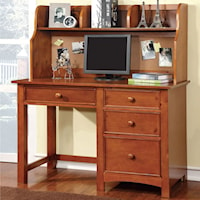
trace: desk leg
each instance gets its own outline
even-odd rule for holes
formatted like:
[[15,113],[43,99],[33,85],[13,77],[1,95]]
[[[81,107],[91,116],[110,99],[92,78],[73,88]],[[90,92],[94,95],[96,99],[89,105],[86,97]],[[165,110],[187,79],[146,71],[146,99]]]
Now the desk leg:
[[28,175],[28,147],[27,128],[27,105],[24,105],[24,87],[20,85],[18,85],[18,183],[27,183]]
[[48,169],[52,169],[56,168],[57,161],[56,154],[56,107],[54,106],[47,106],[47,154],[49,158],[48,167]]
[[104,163],[105,157],[105,148],[103,135],[104,129],[103,130],[104,124],[104,117],[103,108],[104,96],[103,89],[98,88],[97,91],[97,105],[96,109],[97,117],[97,191],[100,192],[104,192],[105,190],[104,176],[105,166],[105,161]]

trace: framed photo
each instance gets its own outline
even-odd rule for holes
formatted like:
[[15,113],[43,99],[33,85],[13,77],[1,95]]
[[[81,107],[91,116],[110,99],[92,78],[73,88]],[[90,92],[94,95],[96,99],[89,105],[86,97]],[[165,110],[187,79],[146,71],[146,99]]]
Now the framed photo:
[[50,3],[49,14],[49,27],[65,27],[63,22],[66,16],[70,16],[71,14],[71,8],[69,3]]

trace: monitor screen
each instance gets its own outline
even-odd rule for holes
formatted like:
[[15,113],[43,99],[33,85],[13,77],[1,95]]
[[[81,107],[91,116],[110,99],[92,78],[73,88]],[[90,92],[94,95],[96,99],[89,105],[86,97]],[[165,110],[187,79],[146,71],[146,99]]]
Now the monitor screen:
[[106,79],[108,78],[119,77],[119,75],[123,75],[131,73],[130,72],[130,62],[131,40],[131,36],[127,34],[125,35],[85,35],[84,52],[84,72],[86,73],[97,74],[104,74],[106,75]]

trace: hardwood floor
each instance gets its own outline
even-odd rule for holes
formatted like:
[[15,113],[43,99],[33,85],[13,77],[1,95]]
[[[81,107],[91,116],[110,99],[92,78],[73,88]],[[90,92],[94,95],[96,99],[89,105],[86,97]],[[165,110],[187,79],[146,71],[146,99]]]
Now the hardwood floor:
[[[63,169],[57,169],[50,171],[47,175],[47,171],[45,167],[40,167],[29,171],[29,178],[28,184],[17,184],[17,164],[9,163],[0,163],[1,178],[0,185],[3,186],[9,186],[14,187],[27,188],[32,190],[43,191],[53,191],[75,193],[80,194],[95,195],[112,197],[119,198],[123,200],[160,200],[160,189],[156,187],[146,185],[130,183],[119,183],[118,185],[112,183],[106,184],[106,193],[97,193],[96,188],[96,172],[90,171],[86,171]],[[187,182],[178,182],[173,189],[172,196],[169,200],[200,200],[200,182],[185,181]]]

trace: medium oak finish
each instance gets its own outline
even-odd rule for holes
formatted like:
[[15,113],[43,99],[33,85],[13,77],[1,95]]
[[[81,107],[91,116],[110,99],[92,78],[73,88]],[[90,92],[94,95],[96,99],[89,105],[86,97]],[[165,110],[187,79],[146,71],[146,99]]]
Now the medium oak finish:
[[[98,29],[90,27],[90,6],[72,6],[72,15],[76,17],[79,23],[78,27],[70,29],[62,28],[48,28],[48,22],[49,6],[40,6],[36,9],[35,28],[31,43],[30,79],[13,81],[18,84],[18,183],[28,183],[28,171],[47,162],[48,171],[55,169],[58,160],[97,163],[97,192],[105,192],[106,185],[112,182],[131,182],[151,185],[161,187],[161,196],[169,199],[172,186],[177,182],[186,178],[187,174],[186,169],[187,165],[186,148],[186,87],[189,82],[187,78],[187,5],[182,3],[177,5],[161,5],[160,13],[168,26],[164,28],[156,28],[140,29],[136,28],[140,19],[141,5],[119,6],[119,21],[120,27]],[[61,79],[52,79],[51,64],[55,62],[57,47],[53,43],[58,39],[62,38],[66,46],[71,46],[71,42],[83,40],[84,34],[131,34],[131,72],[152,72],[171,73],[173,77],[173,83],[161,85],[129,85],[127,80],[106,82],[99,82],[94,80],[94,75],[85,75],[82,68],[83,64],[83,56],[77,56],[72,54],[71,59],[76,61],[73,68],[75,80]],[[96,110],[97,135],[97,157],[66,155],[57,154],[56,149],[56,106],[71,107],[92,108]],[[47,156],[33,163],[27,163],[28,148],[27,141],[27,108],[28,104],[37,105],[47,105]],[[172,48],[173,67],[158,67],[158,58],[146,61],[142,60],[140,45],[141,41],[150,39],[156,41],[163,47]],[[146,5],[146,11],[150,20],[155,13],[156,5]],[[61,76],[64,76],[64,71],[61,71]]]
[[[48,169],[52,169],[56,167],[56,163],[59,159],[63,160],[83,162],[97,162],[97,190],[102,192],[105,188],[105,182],[120,181],[143,183],[161,187],[163,197],[170,197],[170,186],[186,176],[186,146],[185,137],[186,131],[183,125],[186,119],[186,101],[185,103],[187,81],[181,84],[170,84],[167,86],[149,86],[145,89],[140,86],[128,85],[126,81],[119,81],[117,84],[96,82],[91,78],[77,78],[72,81],[40,80],[20,80],[15,82],[18,83],[18,145],[18,183],[27,183],[27,175],[28,171],[46,162],[48,163]],[[56,155],[56,106],[95,108],[97,115],[97,158],[83,158],[78,156],[60,155]],[[47,105],[47,130],[48,134],[47,139],[47,157],[30,164],[27,163],[27,105]],[[153,101],[144,104],[145,94],[152,96]],[[112,96],[112,91],[118,93],[118,100],[111,101],[108,99],[114,99]],[[130,93],[135,97],[134,103],[129,101]],[[78,91],[84,91],[89,95],[83,100],[83,93]],[[54,96],[61,92],[63,100]],[[73,98],[69,91],[72,91]],[[44,91],[45,95],[40,92]],[[176,120],[179,121],[178,125]]]

